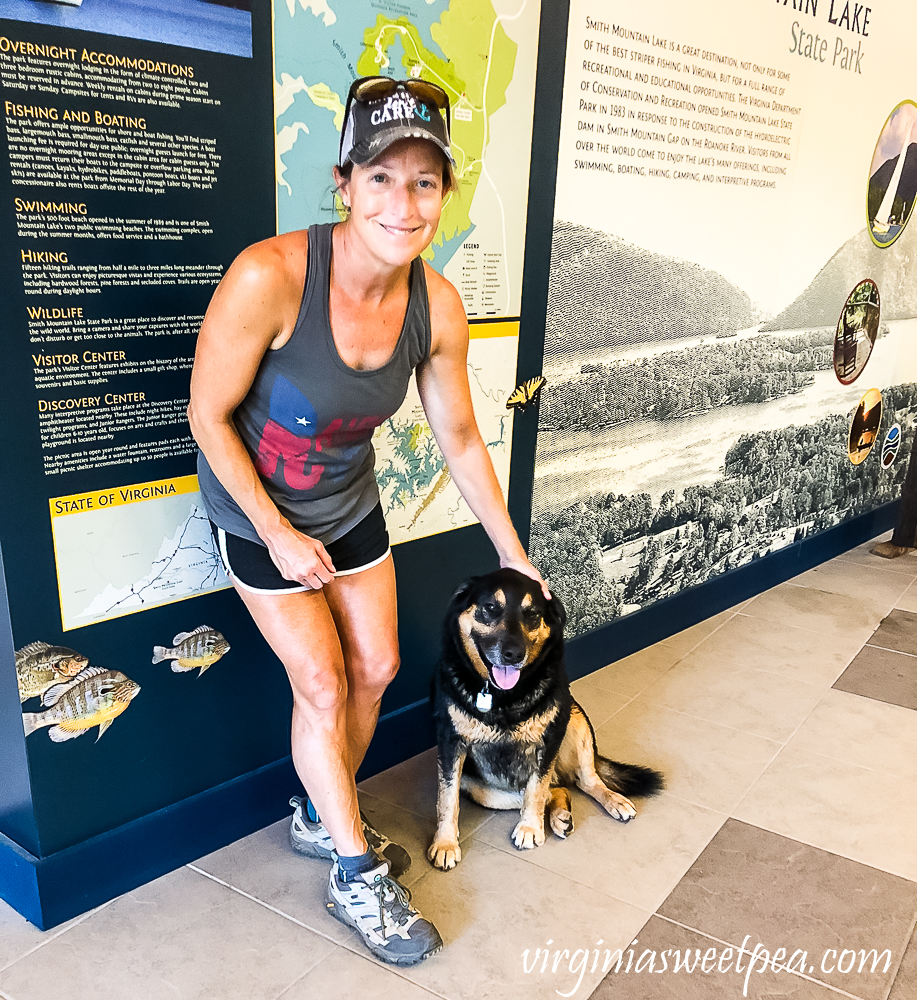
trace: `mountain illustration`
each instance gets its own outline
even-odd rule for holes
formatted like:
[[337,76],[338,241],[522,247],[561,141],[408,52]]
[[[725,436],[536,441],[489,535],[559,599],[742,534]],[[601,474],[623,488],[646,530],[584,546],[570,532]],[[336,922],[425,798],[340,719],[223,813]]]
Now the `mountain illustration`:
[[844,243],[821,269],[806,289],[776,317],[761,328],[765,331],[830,326],[836,325],[847,298],[855,286],[866,277],[874,280],[879,288],[882,321],[917,317],[917,283],[914,279],[913,262],[917,253],[917,228],[911,223],[904,231],[899,239],[888,248],[874,246],[866,227]]
[[[892,214],[899,217],[913,206],[917,188],[917,143],[909,143],[903,169],[897,189]],[[868,219],[874,219],[896,167],[899,157],[898,155],[884,162],[870,178],[868,190]]]
[[553,351],[579,350],[613,345],[728,333],[755,325],[761,318],[748,295],[721,275],[698,264],[658,255],[601,231],[557,220],[554,224],[546,338]]

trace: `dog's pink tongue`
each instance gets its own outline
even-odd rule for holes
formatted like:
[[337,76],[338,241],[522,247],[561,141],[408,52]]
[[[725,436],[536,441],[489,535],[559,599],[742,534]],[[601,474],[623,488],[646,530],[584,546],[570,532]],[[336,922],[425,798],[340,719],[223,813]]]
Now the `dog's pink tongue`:
[[493,665],[492,670],[493,678],[495,683],[500,689],[507,690],[511,689],[518,681],[520,674],[518,667],[511,665]]

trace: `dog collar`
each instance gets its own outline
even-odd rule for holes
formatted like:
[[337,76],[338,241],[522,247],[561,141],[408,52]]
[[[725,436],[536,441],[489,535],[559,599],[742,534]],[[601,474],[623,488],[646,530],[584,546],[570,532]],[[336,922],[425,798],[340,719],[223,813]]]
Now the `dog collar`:
[[490,689],[489,679],[485,684],[484,688],[477,694],[475,703],[476,707],[479,711],[486,712],[490,710],[492,706],[492,695]]

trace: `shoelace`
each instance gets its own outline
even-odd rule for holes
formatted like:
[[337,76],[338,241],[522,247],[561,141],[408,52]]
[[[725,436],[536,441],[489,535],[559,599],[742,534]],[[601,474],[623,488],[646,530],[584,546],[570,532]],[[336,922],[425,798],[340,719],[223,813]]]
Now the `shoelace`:
[[387,891],[391,892],[401,912],[395,915],[394,927],[403,925],[410,913],[409,905],[411,898],[411,894],[405,887],[392,878],[379,874],[375,876],[371,887],[379,899],[379,915],[383,936],[385,936],[385,925],[384,900]]

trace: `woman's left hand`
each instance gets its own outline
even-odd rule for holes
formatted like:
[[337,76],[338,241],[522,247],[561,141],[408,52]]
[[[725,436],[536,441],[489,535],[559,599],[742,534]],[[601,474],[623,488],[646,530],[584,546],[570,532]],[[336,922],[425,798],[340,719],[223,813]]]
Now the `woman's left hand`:
[[515,558],[517,559],[501,560],[501,568],[508,568],[516,570],[524,575],[529,577],[539,583],[546,599],[551,600],[552,598],[547,581],[542,576],[536,568],[526,558]]

